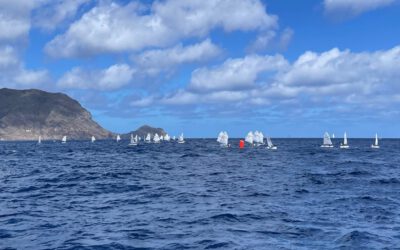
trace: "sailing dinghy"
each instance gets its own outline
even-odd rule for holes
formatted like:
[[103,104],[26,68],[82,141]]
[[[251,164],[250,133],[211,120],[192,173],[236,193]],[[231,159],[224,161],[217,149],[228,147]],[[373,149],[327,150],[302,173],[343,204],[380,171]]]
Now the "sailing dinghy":
[[276,150],[277,148],[277,146],[273,145],[272,141],[270,137],[267,137],[267,147],[266,148],[270,150]]
[[38,144],[41,144],[42,138],[41,140],[41,136],[39,136],[38,139]]
[[245,141],[252,145],[255,145],[253,144],[254,142],[254,135],[252,131],[250,131],[247,135],[245,139]]
[[119,142],[121,139],[120,135],[117,135],[116,140],[116,142]]
[[67,136],[63,136],[62,141],[61,139],[61,143],[65,144],[67,141]]
[[340,144],[340,148],[344,149],[348,149],[349,147],[347,140],[347,134],[345,131],[344,135],[344,139],[343,143]]
[[220,144],[221,147],[227,147],[229,146],[228,141],[229,137],[226,131],[221,131],[218,136],[217,140]]
[[150,133],[148,133],[145,139],[146,144],[147,143],[151,143],[151,137]]
[[91,137],[91,141],[93,144],[96,140],[94,136]]
[[166,142],[170,141],[171,138],[170,137],[167,133],[164,137],[164,141],[168,141]]
[[374,144],[371,145],[371,148],[378,149],[380,148],[378,141],[378,136],[376,133],[375,138]]
[[183,134],[182,132],[178,139],[178,143],[181,144],[185,143]]
[[158,134],[156,133],[153,138],[153,142],[156,143],[160,143],[160,138]]
[[332,148],[334,147],[330,138],[329,133],[326,132],[324,135],[323,142],[324,143],[320,146],[323,148]]
[[130,143],[127,145],[132,146],[137,146],[138,142],[138,138],[137,134],[134,138],[133,135],[134,134],[131,134]]

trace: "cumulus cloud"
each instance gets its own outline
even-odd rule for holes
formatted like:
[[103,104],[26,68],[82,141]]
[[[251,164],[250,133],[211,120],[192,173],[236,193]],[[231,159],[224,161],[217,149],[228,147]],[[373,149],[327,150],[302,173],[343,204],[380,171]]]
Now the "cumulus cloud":
[[[278,106],[282,107],[289,106],[298,113],[310,107],[327,110],[338,109],[343,113],[354,109],[361,110],[376,110],[387,113],[392,110],[393,104],[400,103],[400,45],[389,50],[355,53],[348,50],[340,50],[336,48],[320,53],[308,51],[301,55],[294,62],[290,63],[281,56],[247,56],[243,58],[229,59],[219,66],[212,69],[206,69],[196,70],[188,87],[153,99],[146,97],[149,102],[142,104],[166,106],[188,106],[211,107],[218,104],[221,109],[233,109],[247,107],[248,109],[274,107]],[[208,91],[199,91],[195,88],[203,89]]]
[[0,42],[15,42],[21,39],[26,37],[28,33],[31,26],[30,19],[30,12],[35,6],[34,1],[14,0],[16,1],[0,0]]
[[270,30],[259,34],[256,38],[250,45],[247,49],[247,51],[251,53],[255,53],[264,52],[270,50],[285,50],[288,46],[292,39],[294,32],[291,28],[287,28],[285,29],[279,33],[275,30]]
[[200,43],[186,46],[183,46],[180,44],[168,49],[161,49],[149,50],[139,54],[132,57],[132,60],[138,68],[140,68],[142,72],[144,72],[149,75],[156,75],[174,68],[179,65],[189,63],[194,63],[207,61],[220,55],[222,52],[220,48],[212,43],[210,39],[207,39]]
[[63,75],[58,81],[57,85],[62,88],[79,89],[88,89],[111,90],[118,89],[132,81],[135,70],[126,64],[116,64],[111,66],[106,69],[100,70],[86,70],[78,67],[74,68]]
[[196,70],[192,73],[192,77],[189,86],[190,89],[195,91],[202,92],[220,90],[230,90],[250,88],[256,87],[255,86],[256,81],[261,74],[268,72],[273,72],[279,69],[287,66],[287,62],[281,55],[271,56],[268,55],[262,56],[254,54],[255,55],[250,55],[243,58],[230,59],[226,60],[223,64],[213,68],[201,68]]
[[37,7],[34,11],[33,16],[33,21],[34,25],[43,29],[48,30],[53,30],[59,25],[66,20],[70,20],[74,18],[80,7],[88,3],[93,2],[93,0],[56,0],[58,1],[50,0],[38,0]]
[[393,3],[398,0],[324,0],[324,6],[325,12],[329,15],[334,18],[346,18],[356,16],[368,11],[387,6]]
[[167,1],[155,1],[148,10],[142,5],[135,2],[124,5],[120,5],[113,2],[100,4],[82,16],[80,20],[74,22],[64,34],[59,35],[47,44],[45,49],[47,53],[55,57],[77,57],[91,54],[130,51],[137,51],[145,48],[169,46],[184,38],[203,37],[216,28],[221,28],[228,32],[236,30],[248,31],[253,30],[266,30],[276,28],[277,24],[277,17],[267,14],[265,6],[258,0],[212,0],[208,1],[198,0],[191,1],[169,0]]

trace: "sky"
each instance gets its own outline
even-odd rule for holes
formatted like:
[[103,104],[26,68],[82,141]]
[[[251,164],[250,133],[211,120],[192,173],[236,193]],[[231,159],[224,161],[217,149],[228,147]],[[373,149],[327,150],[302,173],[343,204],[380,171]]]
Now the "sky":
[[23,89],[35,88],[53,92],[63,92],[77,100],[92,113],[94,119],[105,128],[118,133],[131,131],[144,124],[163,128],[172,135],[184,132],[187,137],[216,137],[220,130],[226,130],[231,137],[244,137],[248,131],[261,130],[266,135],[274,137],[321,137],[325,131],[339,135],[347,131],[348,137],[373,137],[377,132],[382,137],[400,137],[400,0],[155,0],[132,1],[124,0],[0,0],[0,87]]

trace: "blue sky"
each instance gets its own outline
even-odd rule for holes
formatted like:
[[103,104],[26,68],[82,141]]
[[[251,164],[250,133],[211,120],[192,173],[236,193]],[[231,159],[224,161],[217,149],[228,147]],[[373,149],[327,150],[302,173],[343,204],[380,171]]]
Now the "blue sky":
[[303,1],[283,0],[174,0],[140,1],[104,0],[32,0],[0,1],[0,86],[19,89],[36,88],[54,92],[64,92],[76,99],[93,114],[94,119],[106,128],[115,132],[126,132],[145,124],[165,128],[171,135],[183,132],[190,137],[215,137],[220,130],[227,130],[231,136],[242,137],[250,130],[259,130],[274,137],[320,137],[326,131],[337,134],[347,131],[350,137],[371,137],[377,132],[384,137],[399,137],[400,105],[400,0],[307,0]]

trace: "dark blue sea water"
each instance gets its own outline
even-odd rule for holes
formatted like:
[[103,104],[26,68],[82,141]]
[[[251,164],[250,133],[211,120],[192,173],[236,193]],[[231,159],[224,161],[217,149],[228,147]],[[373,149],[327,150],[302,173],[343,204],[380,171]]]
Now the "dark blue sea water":
[[400,140],[381,140],[381,150],[369,149],[372,140],[349,140],[352,148],[348,150],[320,148],[321,139],[275,139],[278,149],[274,152],[261,148],[247,148],[240,151],[236,146],[239,140],[232,140],[233,148],[219,148],[214,140],[188,140],[186,144],[169,143],[155,144],[142,144],[136,147],[128,147],[126,142],[109,141],[57,143],[45,142],[41,145],[31,142],[0,142],[0,249],[222,249],[400,249]]

